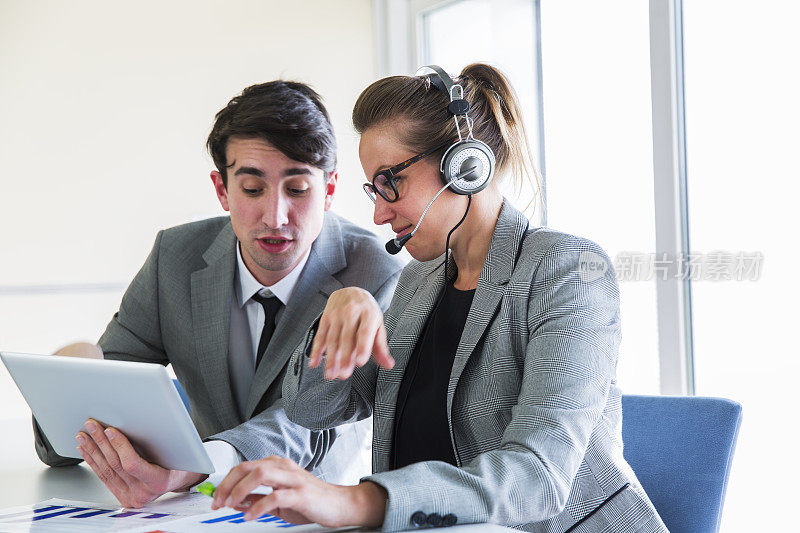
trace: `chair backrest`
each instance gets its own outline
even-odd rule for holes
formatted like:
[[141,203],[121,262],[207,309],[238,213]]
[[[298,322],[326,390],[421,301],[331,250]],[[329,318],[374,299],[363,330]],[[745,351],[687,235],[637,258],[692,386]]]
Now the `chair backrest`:
[[729,472],[742,415],[741,405],[731,400],[717,398],[622,395],[624,456],[633,469],[647,494],[671,533],[716,533],[719,527]]
[[187,395],[177,379],[172,379],[173,382],[187,410],[191,412],[189,400]]

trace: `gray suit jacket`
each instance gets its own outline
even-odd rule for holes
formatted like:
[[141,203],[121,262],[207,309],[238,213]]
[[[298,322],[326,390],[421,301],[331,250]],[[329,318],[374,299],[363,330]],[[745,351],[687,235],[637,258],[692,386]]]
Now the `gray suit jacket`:
[[[384,308],[388,305],[402,266],[398,260],[388,255],[375,235],[331,213],[326,213],[321,234],[313,243],[309,257],[290,300],[281,315],[270,343],[253,379],[246,412],[240,416],[229,379],[228,358],[230,309],[236,264],[236,239],[228,217],[222,217],[186,224],[159,232],[152,252],[124,295],[119,309],[99,341],[105,358],[166,364],[170,363],[189,398],[192,417],[201,437],[228,441],[249,461],[275,454],[289,457],[322,477],[333,480],[358,452],[358,439],[369,433],[368,429],[354,427],[342,432],[311,432],[287,420],[281,403],[281,383],[289,357],[312,323],[323,310],[329,295],[341,287],[358,286],[371,292]],[[49,464],[74,464],[76,460],[60,458],[39,431],[35,444],[41,460]],[[320,463],[336,440],[340,453],[331,453],[324,463]]]
[[[537,532],[563,532],[577,524],[573,531],[667,531],[622,454],[620,392],[614,379],[620,333],[618,288],[610,261],[602,249],[590,241],[543,228],[527,231],[527,219],[506,202],[501,212],[454,361],[447,394],[448,425],[457,466],[437,461],[422,462],[389,472],[397,396],[406,365],[446,279],[440,261],[412,262],[403,271],[385,320],[395,367],[387,372],[370,362],[347,381],[324,382],[318,369],[308,369],[301,349],[296,350],[283,386],[288,418],[316,430],[373,415],[373,475],[366,478],[386,488],[389,496],[383,530],[411,529],[416,521],[453,514],[459,523],[491,522]],[[587,258],[604,261],[609,268],[597,277],[580,266]]]

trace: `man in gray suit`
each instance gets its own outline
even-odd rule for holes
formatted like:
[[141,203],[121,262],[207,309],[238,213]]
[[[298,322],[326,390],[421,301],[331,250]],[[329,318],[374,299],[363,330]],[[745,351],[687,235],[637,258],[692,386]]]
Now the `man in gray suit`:
[[[63,351],[89,357],[91,351],[107,359],[171,364],[189,399],[192,417],[220,478],[237,463],[273,455],[286,456],[327,481],[347,482],[369,472],[368,464],[358,469],[361,446],[367,443],[370,425],[356,424],[335,430],[311,431],[289,422],[284,413],[280,386],[291,353],[313,321],[320,315],[330,294],[341,287],[357,286],[369,291],[386,309],[403,265],[388,255],[374,235],[329,212],[337,182],[336,143],[328,114],[315,91],[300,83],[276,81],[248,87],[218,113],[207,144],[217,169],[210,174],[219,200],[230,216],[191,223],[160,231],[152,252],[126,292],[120,306],[97,345],[101,348],[73,346]],[[122,433],[89,420],[76,440],[82,456],[124,506],[138,507],[165,493],[190,487],[205,479],[201,474],[168,470],[142,460]],[[58,456],[34,420],[37,454],[50,466],[73,464],[80,461]]]

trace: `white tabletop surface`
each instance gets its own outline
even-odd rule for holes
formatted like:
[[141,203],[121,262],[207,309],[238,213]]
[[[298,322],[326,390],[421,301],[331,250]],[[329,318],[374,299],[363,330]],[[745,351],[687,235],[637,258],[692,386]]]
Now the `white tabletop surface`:
[[118,505],[115,498],[95,475],[88,466],[82,464],[78,466],[53,468],[48,467],[39,460],[35,452],[31,419],[0,420],[0,477],[0,508],[34,503],[53,498],[88,501],[114,505]]

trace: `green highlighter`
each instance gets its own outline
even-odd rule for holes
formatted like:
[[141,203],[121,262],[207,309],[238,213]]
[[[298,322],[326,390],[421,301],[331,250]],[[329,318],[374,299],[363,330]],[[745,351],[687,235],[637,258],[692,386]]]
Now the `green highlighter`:
[[215,491],[215,487],[212,483],[208,482],[204,482],[197,486],[197,491],[200,493],[210,497],[213,497]]

